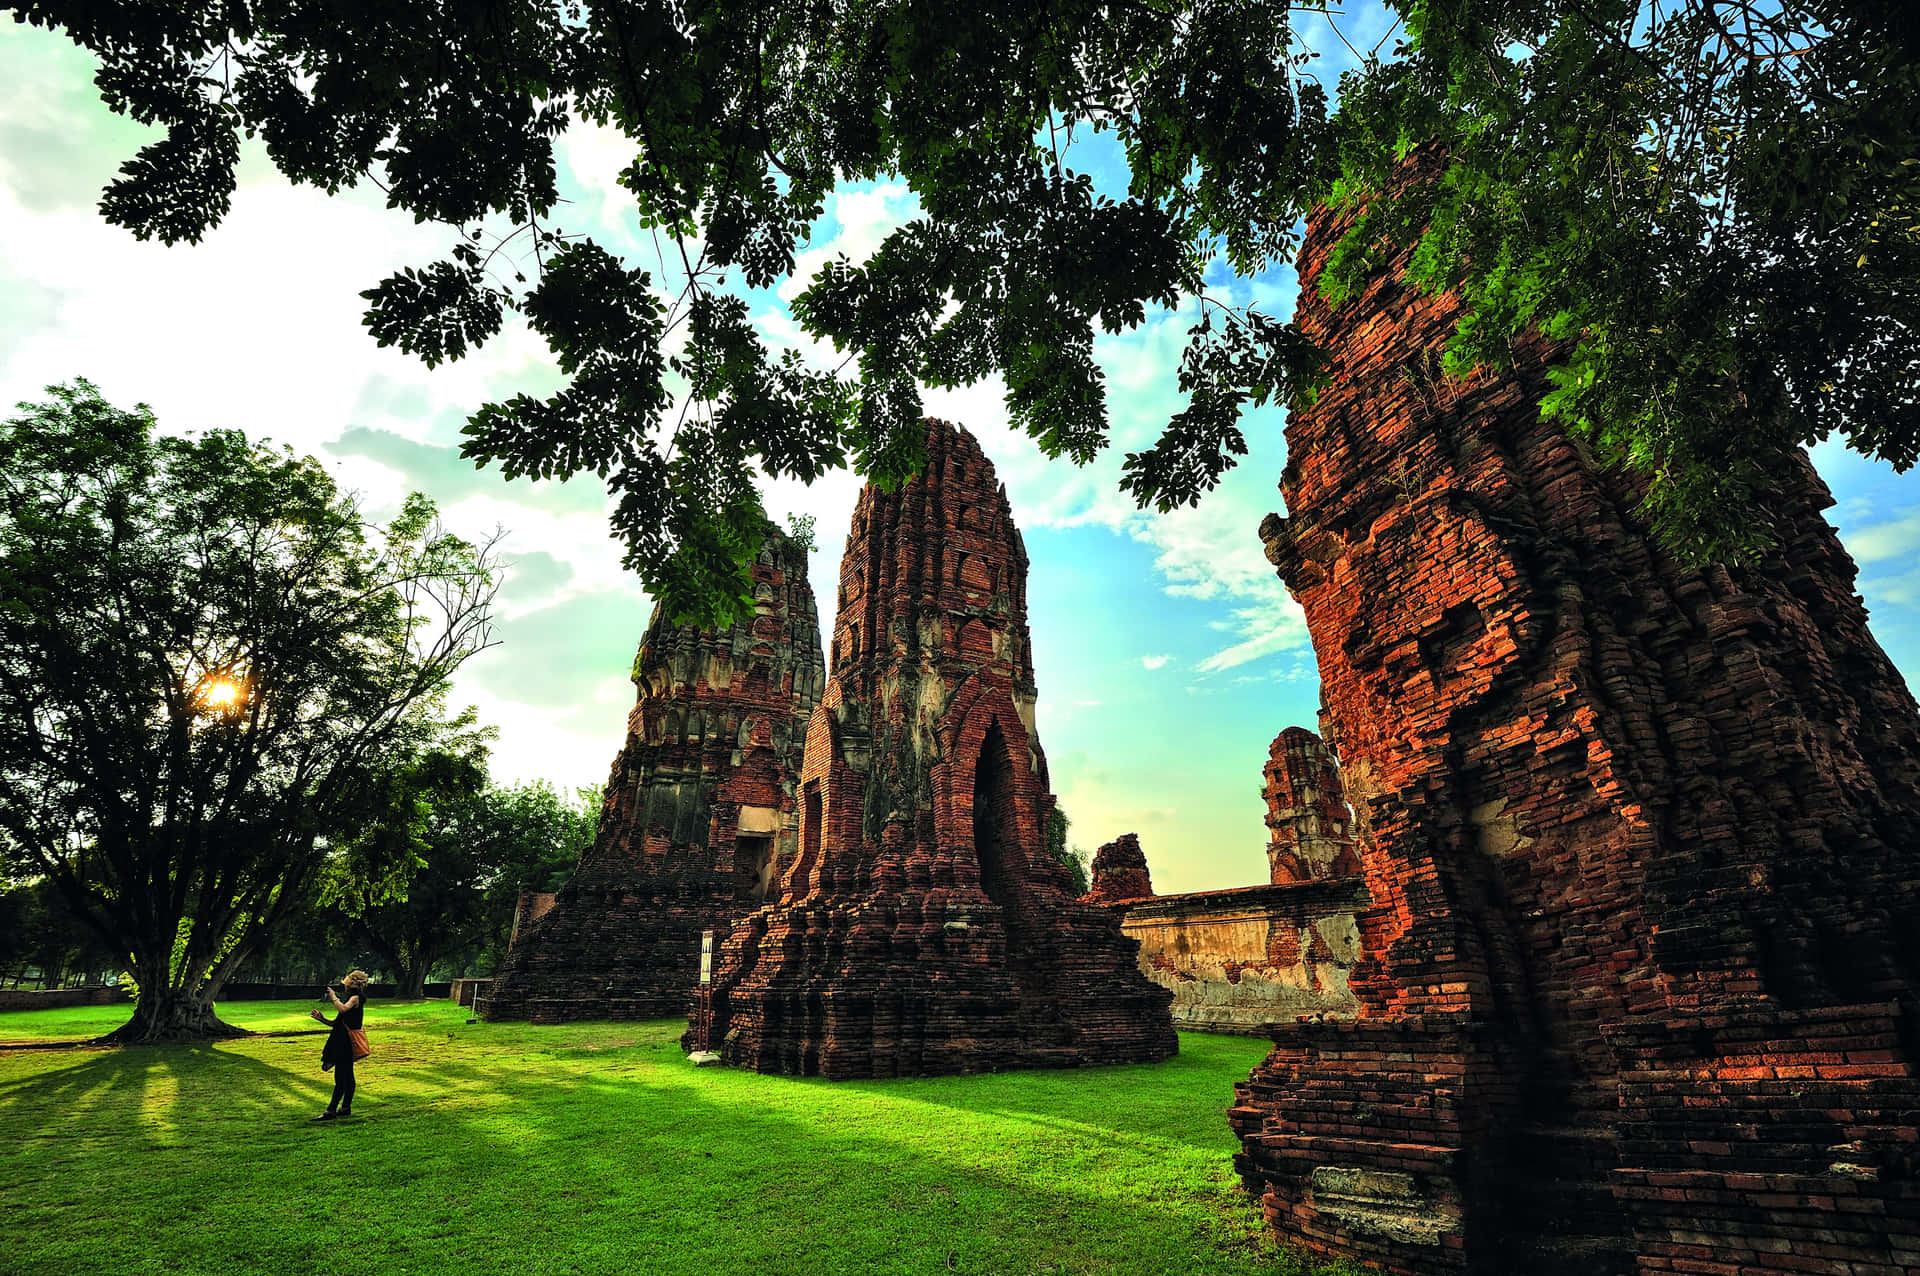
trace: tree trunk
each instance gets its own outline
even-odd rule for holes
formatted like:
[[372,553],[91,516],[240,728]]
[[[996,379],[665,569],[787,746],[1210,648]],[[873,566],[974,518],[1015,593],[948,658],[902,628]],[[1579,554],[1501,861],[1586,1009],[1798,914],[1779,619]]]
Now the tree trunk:
[[424,995],[424,985],[429,972],[430,962],[423,959],[409,963],[403,967],[401,985],[399,992],[399,999],[421,999]]
[[216,1015],[212,999],[212,989],[204,979],[184,988],[170,984],[166,962],[135,968],[139,991],[132,1019],[99,1040],[101,1044],[126,1045],[194,1042],[253,1035],[248,1031],[223,1022]]

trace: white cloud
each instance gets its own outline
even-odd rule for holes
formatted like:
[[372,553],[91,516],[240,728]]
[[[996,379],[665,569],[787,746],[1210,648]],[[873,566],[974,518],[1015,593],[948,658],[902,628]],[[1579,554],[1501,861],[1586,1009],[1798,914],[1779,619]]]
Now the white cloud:
[[[559,171],[570,176],[583,195],[581,211],[594,217],[604,228],[632,231],[638,206],[633,194],[618,183],[619,174],[635,160],[639,147],[615,127],[576,121],[558,140],[555,153]],[[563,213],[561,219],[564,226],[567,214]]]
[[1870,609],[1876,613],[1886,606],[1920,609],[1920,568],[1888,576],[1863,577],[1858,585]]
[[1845,547],[1857,563],[1864,565],[1892,559],[1909,557],[1920,550],[1920,508],[1898,517],[1849,532],[1845,538]]
[[1156,671],[1164,667],[1174,658],[1170,655],[1163,654],[1143,657],[1139,660],[1143,668],[1149,671]]
[[805,290],[820,267],[842,255],[855,265],[865,262],[893,230],[912,220],[921,212],[918,197],[902,183],[886,183],[862,190],[844,190],[828,195],[824,213],[835,222],[836,230],[825,242],[798,253],[793,274],[779,285],[776,295],[788,303]]
[[1254,660],[1307,646],[1309,642],[1303,614],[1290,597],[1283,597],[1266,604],[1236,609],[1233,615],[1241,640],[1201,660],[1197,667],[1204,673],[1215,673],[1234,668]]

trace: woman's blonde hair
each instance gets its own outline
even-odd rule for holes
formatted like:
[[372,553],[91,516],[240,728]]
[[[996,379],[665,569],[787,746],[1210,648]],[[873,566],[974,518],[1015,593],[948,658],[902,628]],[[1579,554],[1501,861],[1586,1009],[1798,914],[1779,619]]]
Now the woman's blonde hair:
[[349,988],[365,988],[370,982],[370,978],[364,970],[355,969],[343,977],[342,984]]

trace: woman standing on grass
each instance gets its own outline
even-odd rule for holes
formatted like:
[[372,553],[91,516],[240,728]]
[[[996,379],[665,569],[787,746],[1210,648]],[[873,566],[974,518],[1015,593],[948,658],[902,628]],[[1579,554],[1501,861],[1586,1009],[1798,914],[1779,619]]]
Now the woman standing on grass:
[[311,1011],[312,1019],[332,1027],[322,1050],[321,1062],[323,1070],[332,1069],[335,1077],[334,1089],[326,1111],[313,1119],[322,1121],[351,1116],[352,1101],[356,1086],[355,1061],[364,1048],[364,1005],[369,976],[362,970],[355,969],[340,981],[348,996],[343,1002],[330,985],[324,990],[338,1013],[329,1021],[318,1008]]

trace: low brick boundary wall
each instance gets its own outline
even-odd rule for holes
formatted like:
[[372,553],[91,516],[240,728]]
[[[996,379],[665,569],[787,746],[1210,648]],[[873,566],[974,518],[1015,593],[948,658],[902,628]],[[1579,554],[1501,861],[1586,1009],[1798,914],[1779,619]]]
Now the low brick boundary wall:
[[34,1010],[115,1004],[129,1000],[123,990],[112,985],[94,987],[46,990],[0,990],[0,1011]]
[[[320,1000],[322,996],[320,986],[313,984],[242,982],[233,982],[224,987],[216,1001],[287,1000]],[[428,999],[447,998],[450,994],[450,981],[437,981],[424,984],[422,996]],[[368,995],[370,999],[394,999],[398,994],[397,987],[389,983],[369,984]]]

